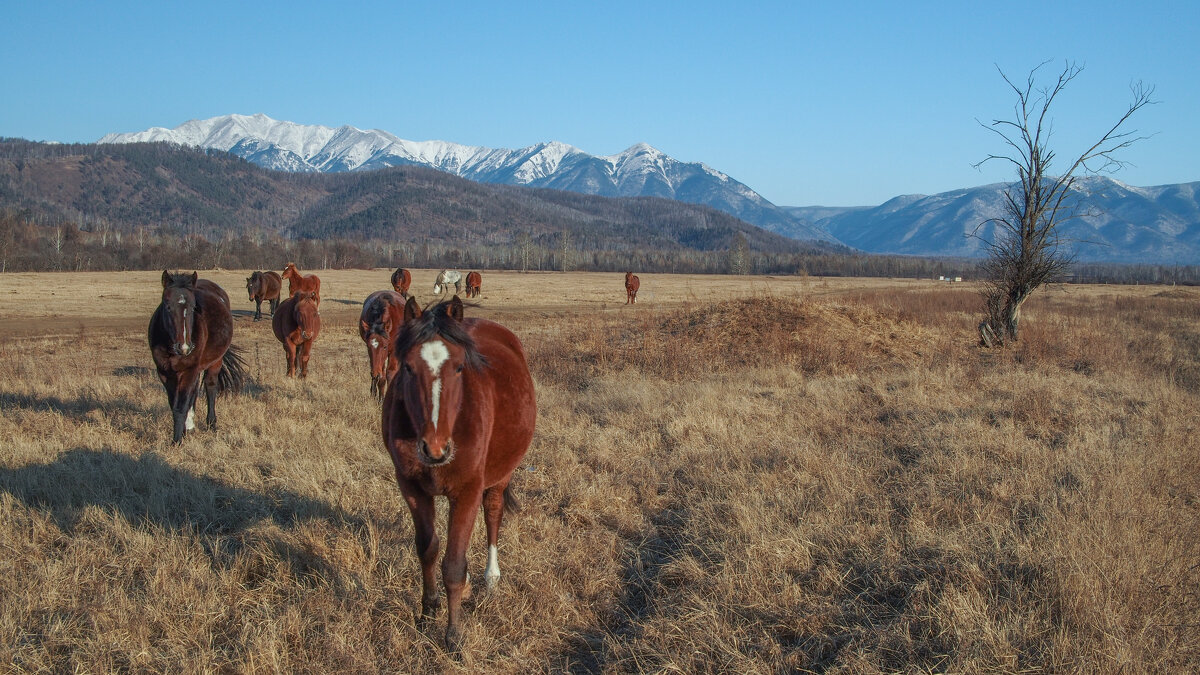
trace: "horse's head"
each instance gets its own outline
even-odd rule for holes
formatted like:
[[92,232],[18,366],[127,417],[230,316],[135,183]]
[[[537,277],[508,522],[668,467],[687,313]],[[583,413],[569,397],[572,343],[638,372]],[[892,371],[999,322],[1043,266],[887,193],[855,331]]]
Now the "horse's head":
[[260,288],[262,275],[260,271],[255,271],[246,279],[246,284],[249,300],[253,301]]
[[280,275],[284,278],[289,278],[293,276],[299,276],[296,266],[294,262],[288,262]]
[[372,383],[372,394],[381,397],[386,387],[386,379],[389,353],[391,348],[390,341],[390,323],[386,321],[370,323],[360,318],[360,335],[367,347],[371,371]]
[[415,299],[409,299],[404,309],[404,324],[397,339],[395,353],[400,365],[398,396],[418,437],[417,446],[418,459],[430,466],[444,465],[452,460],[455,450],[452,435],[464,399],[464,388],[470,384],[464,374],[481,369],[485,364],[463,322],[463,304],[456,295],[452,300],[440,303],[423,312]]
[[293,297],[294,302],[293,315],[297,326],[301,332],[301,336],[305,341],[314,340],[320,328],[320,318],[316,299],[317,293],[309,291],[297,291]]
[[164,269],[162,280],[163,289],[162,298],[163,315],[166,323],[166,328],[171,339],[171,352],[180,356],[186,356],[192,352],[195,346],[192,340],[196,306],[195,292],[199,274],[172,274]]

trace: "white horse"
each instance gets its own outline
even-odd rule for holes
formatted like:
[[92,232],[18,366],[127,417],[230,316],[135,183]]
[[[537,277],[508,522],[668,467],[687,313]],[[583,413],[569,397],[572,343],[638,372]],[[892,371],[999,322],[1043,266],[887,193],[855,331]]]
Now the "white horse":
[[456,270],[452,270],[444,269],[437,275],[433,289],[433,293],[439,295],[443,294],[447,291],[450,284],[454,285],[456,294],[460,293],[462,289],[463,277],[462,273]]

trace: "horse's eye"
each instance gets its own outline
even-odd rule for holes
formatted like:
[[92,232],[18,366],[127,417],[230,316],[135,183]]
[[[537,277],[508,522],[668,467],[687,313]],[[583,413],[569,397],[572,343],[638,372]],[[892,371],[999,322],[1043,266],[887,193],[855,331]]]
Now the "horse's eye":
[[463,372],[464,367],[461,363],[456,367],[455,372],[459,374]]
[[403,372],[407,375],[411,375],[413,371],[411,367],[408,363],[404,363],[402,367]]

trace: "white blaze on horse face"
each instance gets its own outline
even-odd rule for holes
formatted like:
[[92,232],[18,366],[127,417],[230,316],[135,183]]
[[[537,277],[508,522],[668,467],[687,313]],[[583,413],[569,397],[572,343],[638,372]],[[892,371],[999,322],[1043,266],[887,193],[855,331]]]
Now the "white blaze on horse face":
[[370,342],[370,346],[374,349],[376,349],[379,347],[379,343],[377,338],[373,337],[372,338]]
[[431,393],[432,410],[431,415],[431,421],[435,431],[438,423],[440,406],[441,384],[440,374],[442,365],[449,359],[450,354],[444,343],[440,340],[432,340],[423,344],[420,349],[420,355],[430,370],[432,376]]

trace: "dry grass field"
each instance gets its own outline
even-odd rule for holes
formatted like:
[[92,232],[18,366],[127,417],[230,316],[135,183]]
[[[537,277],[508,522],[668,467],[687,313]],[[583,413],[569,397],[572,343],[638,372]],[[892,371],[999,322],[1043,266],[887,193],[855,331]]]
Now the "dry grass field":
[[[484,272],[482,296],[467,314],[499,319],[524,340],[539,393],[539,430],[513,485],[522,508],[501,531],[501,586],[467,601],[465,652],[455,659],[440,649],[445,614],[427,633],[417,629],[420,581],[409,519],[380,439],[378,405],[370,396],[365,351],[354,328],[363,298],[386,285],[390,270],[321,271],[323,328],[305,382],[289,380],[269,321],[253,322],[242,270],[200,272],[229,290],[251,382],[242,394],[218,399],[219,429],[200,429],[173,447],[169,411],[145,344],[146,323],[159,298],[159,273],[0,274],[0,666],[16,672],[739,672],[1186,672],[1200,666],[1200,292],[1158,287],[1064,287],[1041,290],[1027,307],[1019,346],[989,353],[974,346],[979,299],[970,285],[907,280],[712,277],[644,274],[637,306],[625,306],[621,274]],[[485,556],[480,518],[468,563],[480,585]],[[435,270],[417,270],[412,288],[427,301]]]

